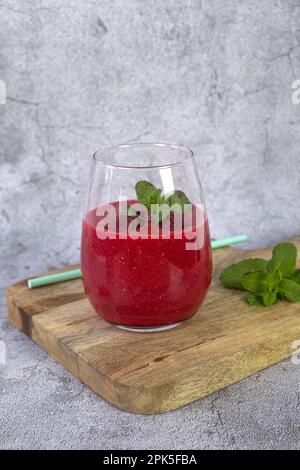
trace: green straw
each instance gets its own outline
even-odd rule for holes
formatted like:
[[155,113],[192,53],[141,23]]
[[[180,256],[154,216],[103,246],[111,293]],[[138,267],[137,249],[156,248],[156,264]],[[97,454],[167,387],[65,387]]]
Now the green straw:
[[[34,288],[52,284],[65,281],[77,279],[81,278],[82,274],[80,269],[74,269],[76,270],[71,270],[59,273],[46,276],[30,279],[27,282],[29,288]],[[246,235],[240,235],[217,240],[212,240],[211,245],[212,249],[220,248],[234,244],[244,242],[248,239]]]
[[47,285],[56,283],[69,280],[77,279],[82,277],[82,274],[80,269],[74,269],[76,270],[71,270],[55,274],[40,277],[32,279],[27,280],[28,286],[30,288],[34,288]]
[[246,235],[238,235],[236,236],[230,237],[222,239],[216,240],[211,241],[211,245],[212,249],[214,249],[232,245],[233,244],[235,244],[247,241],[247,239],[248,239]]

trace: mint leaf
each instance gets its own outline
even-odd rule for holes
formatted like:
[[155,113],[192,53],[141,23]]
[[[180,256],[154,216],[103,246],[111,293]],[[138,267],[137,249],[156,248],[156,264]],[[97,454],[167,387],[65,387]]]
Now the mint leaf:
[[156,187],[151,183],[147,181],[143,180],[137,182],[135,187],[138,200],[139,203],[144,205],[147,209],[150,216],[150,213],[152,217],[156,223],[165,218],[166,216],[165,212],[159,212],[159,206],[165,203],[165,199],[161,194],[162,190]]
[[273,286],[271,275],[266,271],[256,271],[258,272],[246,273],[241,277],[241,283],[243,288],[248,291],[252,293],[256,293],[260,294],[264,293],[268,293],[272,290]]
[[270,274],[272,281],[274,285],[278,286],[279,284],[282,279],[282,275],[280,271],[278,270],[276,270],[270,273]]
[[270,292],[262,294],[262,299],[264,306],[268,306],[273,305],[278,302],[277,297],[277,289]]
[[136,183],[135,188],[136,193],[138,201],[140,202],[143,201],[147,201],[148,197],[150,194],[152,192],[157,189],[153,184],[145,180],[141,180]]
[[276,290],[272,292],[263,294],[249,294],[246,298],[246,299],[251,306],[257,306],[261,307],[273,305],[273,304],[277,303],[277,297]]
[[297,250],[294,244],[290,243],[280,243],[273,248],[272,255],[272,259],[268,263],[267,268],[269,272],[272,272],[278,269],[281,273],[283,278],[291,276],[295,271],[297,256]]
[[151,205],[155,204],[159,204],[159,205],[164,203],[164,198],[161,194],[161,189],[155,188],[154,190],[150,192],[147,196],[147,203],[149,207],[149,210],[151,210]]
[[288,279],[283,279],[280,284],[280,291],[284,296],[285,298],[291,302],[299,302],[300,300],[300,285],[293,281]]
[[229,288],[241,290],[245,290],[241,282],[241,279],[244,274],[253,272],[257,271],[261,271],[265,269],[267,264],[266,260],[259,258],[254,258],[252,259],[243,260],[228,267],[224,269],[220,276],[220,280],[223,286]]
[[262,301],[262,296],[258,294],[249,294],[246,298],[247,302],[252,306],[264,306],[263,299]]
[[276,278],[270,273],[266,271],[252,272],[254,273],[244,274],[241,280],[243,287],[250,292],[253,293],[254,297],[247,298],[248,302],[256,305],[269,306],[274,304],[277,302],[278,284],[278,279]]
[[295,270],[295,271],[290,278],[290,279],[298,284],[300,284],[300,269],[299,269]]
[[[183,191],[177,190],[169,196],[167,198],[166,196],[166,201],[169,206],[171,206],[174,204],[180,206],[180,212],[183,212],[185,208],[184,206],[187,204],[191,204],[189,200]],[[177,209],[174,210],[178,211]]]
[[147,181],[143,180],[136,182],[135,188],[137,197],[139,203],[144,205],[150,213],[151,209],[151,204],[155,204],[158,196],[159,193],[160,195],[160,190],[156,188],[153,184]]

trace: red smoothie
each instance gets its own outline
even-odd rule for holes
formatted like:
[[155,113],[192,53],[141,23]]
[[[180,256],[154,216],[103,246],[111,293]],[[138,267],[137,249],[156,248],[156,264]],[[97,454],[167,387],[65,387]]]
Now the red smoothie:
[[[102,240],[98,238],[96,228],[100,218],[96,214],[96,208],[85,214],[83,223],[81,257],[81,268],[83,275],[83,282],[86,294],[96,312],[108,322],[129,327],[157,327],[180,322],[194,315],[203,303],[211,281],[212,271],[211,246],[208,222],[206,216],[199,227],[192,226],[190,230],[201,231],[204,238],[203,246],[199,249],[193,250],[186,250],[188,232],[183,230],[181,239],[176,239],[171,227],[169,239],[163,238],[161,232],[158,238],[120,239],[117,232],[115,239],[106,238]],[[113,203],[117,207],[119,203]]]

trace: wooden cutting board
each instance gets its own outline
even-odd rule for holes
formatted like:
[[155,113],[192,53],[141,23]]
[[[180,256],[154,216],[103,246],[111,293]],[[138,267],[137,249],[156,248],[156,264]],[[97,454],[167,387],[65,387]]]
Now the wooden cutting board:
[[[95,314],[84,294],[81,279],[29,290],[25,280],[11,286],[8,290],[8,310],[10,321],[41,346],[67,369],[95,392],[112,404],[127,411],[146,414],[159,413],[175,409],[227,386],[291,356],[293,351],[292,342],[300,338],[300,305],[283,302],[268,308],[249,307],[243,299],[243,293],[222,288],[218,280],[221,270],[233,262],[252,256],[270,257],[271,249],[252,251],[243,251],[231,248],[214,250],[214,280],[204,305],[195,317],[175,329],[158,333],[132,333],[121,330],[106,323]],[[293,241],[300,250],[300,236]]]

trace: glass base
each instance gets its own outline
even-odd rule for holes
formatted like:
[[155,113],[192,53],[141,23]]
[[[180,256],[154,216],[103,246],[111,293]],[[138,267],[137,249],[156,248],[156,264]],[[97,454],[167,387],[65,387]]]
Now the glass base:
[[152,326],[146,327],[141,327],[127,326],[119,325],[115,324],[116,327],[120,329],[132,332],[145,333],[160,332],[169,330],[174,328],[180,325],[183,322],[179,322],[177,323],[159,326],[151,327]]

